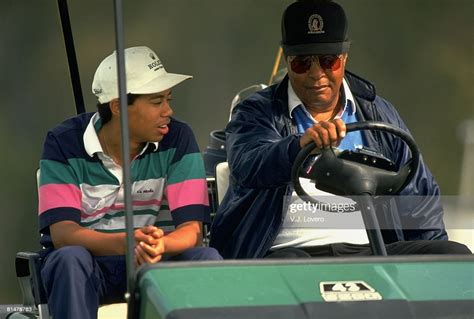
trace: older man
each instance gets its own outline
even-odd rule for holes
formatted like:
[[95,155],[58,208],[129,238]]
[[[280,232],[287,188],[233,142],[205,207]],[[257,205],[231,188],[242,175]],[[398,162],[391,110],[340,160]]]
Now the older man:
[[[390,159],[399,167],[409,159],[409,149],[398,139],[367,131],[346,133],[346,123],[369,120],[384,121],[408,131],[394,107],[387,101],[376,95],[373,84],[345,70],[350,44],[347,33],[348,27],[345,12],[341,6],[331,1],[303,0],[289,5],[282,17],[282,46],[289,74],[281,82],[251,96],[236,106],[226,130],[228,158],[231,173],[230,186],[215,218],[211,232],[211,246],[216,247],[225,258],[304,257],[371,254],[361,213],[357,211],[346,212],[339,221],[346,221],[344,225],[301,224],[289,209],[291,201],[286,196],[295,196],[290,179],[291,168],[297,154],[302,148],[313,140],[319,148],[337,146],[342,149],[370,148]],[[443,211],[439,201],[439,187],[423,161],[412,181],[401,191],[401,195],[416,195],[417,200],[403,200],[400,205],[382,206],[383,214],[389,218],[383,233],[388,254],[445,253],[471,253],[464,245],[448,241],[443,221]]]

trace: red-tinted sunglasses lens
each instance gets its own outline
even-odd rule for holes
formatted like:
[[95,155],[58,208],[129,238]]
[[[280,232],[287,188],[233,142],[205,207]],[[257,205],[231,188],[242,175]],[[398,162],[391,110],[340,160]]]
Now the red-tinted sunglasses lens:
[[294,57],[290,64],[291,68],[292,71],[298,74],[302,74],[307,72],[310,68],[312,63],[312,59],[311,56],[298,56]]
[[318,59],[321,68],[326,69],[331,69],[333,72],[340,68],[341,64],[341,58],[337,55],[318,55],[316,56],[298,56],[294,57],[290,64],[292,71],[298,74],[302,74],[307,72],[311,67],[313,60]]
[[319,63],[322,68],[325,69],[330,69],[334,71],[340,68],[341,64],[341,59],[336,55],[321,55],[323,56],[318,56]]

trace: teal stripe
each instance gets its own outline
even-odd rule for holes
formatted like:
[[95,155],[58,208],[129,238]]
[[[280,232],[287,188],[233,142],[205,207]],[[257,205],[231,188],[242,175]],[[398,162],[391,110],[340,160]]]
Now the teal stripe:
[[[172,220],[169,220],[165,221],[160,221],[155,223],[154,226],[159,227],[170,227],[168,226],[174,227],[174,224]],[[119,229],[96,229],[96,231],[106,233],[114,233],[125,232],[125,228],[121,228]]]
[[101,117],[98,117],[97,121],[94,124],[94,128],[97,134],[99,132],[103,125],[102,126],[102,121]]
[[107,184],[114,185],[119,185],[118,181],[114,175],[104,168],[101,162],[91,162],[81,158],[68,159],[69,163],[73,169],[78,174],[81,183],[85,183],[94,186]]
[[167,184],[173,184],[182,182],[186,180],[195,179],[203,179],[206,177],[202,158],[200,153],[191,153],[193,154],[188,154],[182,157],[182,159],[170,166]]
[[173,148],[168,150],[149,153],[143,157],[132,162],[131,171],[132,177],[134,181],[139,181],[143,180],[163,178],[166,177],[166,172],[170,162],[171,162],[176,150]]
[[108,171],[104,168],[100,162],[90,162],[83,159],[76,158],[67,160],[69,165],[60,162],[49,160],[40,160],[40,185],[49,184],[73,184],[78,185],[85,183],[94,186],[106,184],[118,185],[118,180]]
[[78,185],[80,184],[72,168],[68,165],[64,164],[60,162],[49,160],[40,160],[40,185],[51,184],[71,184]]
[[[107,214],[96,220],[88,222],[82,222],[81,220],[81,226],[86,227],[88,227],[98,223],[102,220],[107,219],[105,220],[109,220],[125,216],[125,212],[124,211],[120,211],[112,214]],[[159,212],[151,209],[145,209],[147,210],[142,210],[134,211],[133,214],[135,216],[146,215],[150,215],[157,216]]]
[[[194,153],[183,156],[181,160],[168,167],[168,163],[171,162],[176,151],[174,148],[165,151],[150,153],[142,158],[133,161],[131,170],[133,181],[139,181],[151,179],[165,178],[168,174],[168,184],[178,183],[187,180],[205,178],[205,173],[202,158],[200,153]],[[88,161],[82,158],[72,158],[68,160],[69,165],[64,164],[56,161],[46,160],[42,160],[40,163],[41,174],[40,185],[53,183],[78,185],[85,183],[93,186],[104,185],[118,185],[118,181],[113,174],[103,167],[102,162],[94,162]]]

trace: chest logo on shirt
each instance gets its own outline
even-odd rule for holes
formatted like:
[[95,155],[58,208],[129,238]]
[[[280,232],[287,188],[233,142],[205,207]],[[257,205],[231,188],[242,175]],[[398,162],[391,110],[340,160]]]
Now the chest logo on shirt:
[[143,194],[150,193],[154,193],[154,190],[151,188],[147,189],[140,190],[142,189],[137,190],[137,194]]

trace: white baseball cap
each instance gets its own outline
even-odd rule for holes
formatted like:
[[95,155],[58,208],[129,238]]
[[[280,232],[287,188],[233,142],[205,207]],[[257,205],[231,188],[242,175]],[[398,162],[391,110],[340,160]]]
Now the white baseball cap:
[[[167,90],[188,79],[193,77],[189,75],[174,74],[166,72],[165,68],[155,52],[149,48],[144,46],[134,47],[125,49],[125,56],[127,87],[127,93],[138,94],[148,94],[161,92]],[[106,103],[114,99],[119,97],[118,90],[116,50],[103,60],[98,67],[95,73],[92,85],[92,91],[98,99],[100,103]]]

